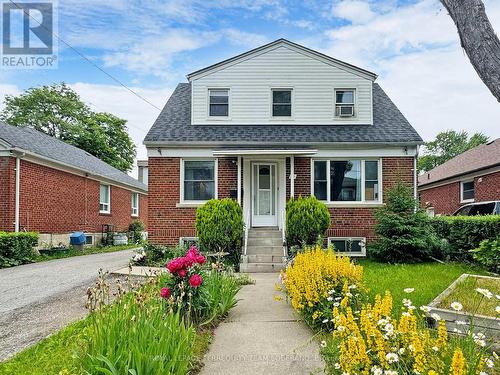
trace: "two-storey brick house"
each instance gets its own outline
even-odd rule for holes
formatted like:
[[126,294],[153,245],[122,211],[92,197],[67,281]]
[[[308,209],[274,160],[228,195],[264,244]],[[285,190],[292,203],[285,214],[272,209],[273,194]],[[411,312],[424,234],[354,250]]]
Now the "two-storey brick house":
[[149,237],[152,242],[174,245],[184,238],[195,237],[194,219],[197,207],[212,198],[232,197],[242,205],[246,228],[269,227],[283,231],[285,206],[290,197],[314,195],[330,208],[331,224],[326,236],[341,250],[349,250],[354,255],[365,255],[364,244],[374,238],[374,210],[384,204],[385,192],[400,178],[415,188],[415,165],[418,147],[422,139],[375,81],[375,74],[280,38],[271,43],[187,75],[189,82],[179,84],[144,140],[149,157]]

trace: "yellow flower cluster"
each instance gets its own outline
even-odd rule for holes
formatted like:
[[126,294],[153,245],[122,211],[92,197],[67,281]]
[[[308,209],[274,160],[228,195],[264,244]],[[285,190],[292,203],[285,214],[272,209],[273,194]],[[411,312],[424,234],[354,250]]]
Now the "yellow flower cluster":
[[[365,304],[359,313],[353,312],[350,306],[342,309],[334,308],[333,314],[335,326],[333,334],[333,341],[338,348],[336,368],[339,374],[405,374],[409,373],[435,375],[439,374],[462,375],[484,373],[484,353],[479,349],[472,354],[475,358],[465,358],[464,354],[460,348],[450,343],[444,320],[439,320],[437,332],[424,327],[422,320],[409,300],[406,307],[398,318],[393,318],[392,309],[393,302],[390,293],[386,292],[385,297],[377,296],[373,304]],[[469,372],[466,364],[471,362],[476,363],[476,367]]]
[[[357,288],[361,286],[363,271],[362,267],[352,264],[348,257],[337,256],[332,250],[325,250],[319,247],[308,249],[298,253],[295,258],[293,264],[286,269],[286,274],[283,278],[286,289],[291,301],[292,306],[299,311],[307,307],[312,308],[319,303],[326,300],[335,293],[331,292],[336,290],[339,295],[342,291],[344,296],[340,303],[347,304],[348,300],[344,294],[349,294],[349,286],[354,286]],[[315,312],[318,318],[321,312]]]

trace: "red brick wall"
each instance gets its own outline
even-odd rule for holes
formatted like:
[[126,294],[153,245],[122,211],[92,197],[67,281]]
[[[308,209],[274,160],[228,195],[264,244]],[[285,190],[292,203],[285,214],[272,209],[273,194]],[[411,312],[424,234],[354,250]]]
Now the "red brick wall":
[[[80,230],[91,232],[101,232],[101,224],[113,224],[116,230],[125,230],[135,218],[131,216],[131,191],[111,185],[111,214],[99,214],[99,182],[85,177],[61,171],[27,161],[21,159],[20,200],[20,229],[45,233],[65,233]],[[147,196],[140,194],[139,218],[147,224]],[[15,205],[14,198],[12,194],[11,205]]]
[[[424,207],[430,206],[434,207],[435,214],[452,214],[463,205],[460,201],[460,182],[451,182],[451,183],[419,191],[421,205]],[[498,172],[474,178],[475,200],[477,202],[493,200],[500,200],[500,172]]]
[[[180,158],[149,158],[149,237],[152,242],[174,245],[178,243],[179,237],[195,235],[194,222],[197,208],[175,207],[180,199],[179,182],[180,172]],[[375,221],[373,214],[375,208],[357,207],[353,208],[330,208],[332,219],[332,225],[326,234],[330,236],[355,236],[366,237],[371,241],[374,237],[374,227]],[[414,159],[410,157],[386,157],[382,161],[384,197],[389,188],[399,179],[413,186],[413,165]],[[220,198],[229,196],[229,190],[237,188],[237,167],[234,158],[219,158],[218,169],[218,193]],[[295,157],[295,164],[295,196],[309,196],[311,191],[311,159],[307,157]],[[290,189],[289,180],[290,168],[289,159],[287,159],[286,166],[286,197],[289,198]]]
[[229,198],[231,190],[237,190],[237,158],[218,158],[218,198]]
[[9,157],[0,157],[0,230],[9,231],[14,231],[15,209],[15,158]]

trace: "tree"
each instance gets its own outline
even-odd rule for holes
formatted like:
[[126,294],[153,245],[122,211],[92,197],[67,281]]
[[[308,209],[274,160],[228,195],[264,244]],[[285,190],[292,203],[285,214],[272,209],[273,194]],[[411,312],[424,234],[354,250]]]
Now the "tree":
[[415,199],[409,186],[400,181],[392,188],[388,192],[386,205],[375,212],[377,223],[375,227],[375,232],[377,236],[377,240],[370,246],[369,252],[371,256],[379,260],[392,263],[406,263],[421,262],[430,259],[440,249],[440,242],[431,225],[429,217],[418,207],[418,203]]
[[475,133],[469,138],[467,131],[462,131],[458,132],[453,130],[450,130],[439,133],[435,140],[430,142],[425,143],[425,147],[424,156],[420,157],[418,163],[418,168],[420,172],[426,172],[440,165],[458,155],[474,147],[488,142],[488,137],[481,133]]
[[64,83],[31,88],[18,96],[5,96],[5,108],[0,115],[0,119],[13,126],[28,127],[37,130],[80,148],[97,157],[118,169],[125,172],[131,170],[136,152],[135,146],[127,132],[126,121],[108,113],[102,112],[94,112],[82,101],[77,93]]
[[469,58],[471,63],[481,79],[498,101],[500,101],[500,41],[493,28],[486,14],[484,5],[482,0],[441,0],[441,2],[447,10],[456,25],[462,46]]

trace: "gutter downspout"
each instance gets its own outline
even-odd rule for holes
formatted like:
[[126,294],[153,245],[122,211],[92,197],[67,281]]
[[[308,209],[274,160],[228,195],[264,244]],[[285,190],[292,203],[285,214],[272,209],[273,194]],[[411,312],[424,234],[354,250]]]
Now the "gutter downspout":
[[[414,198],[417,202],[418,197],[417,186],[418,182],[417,171],[417,163],[419,148],[419,146],[417,146],[417,151],[415,156],[414,157]],[[419,202],[418,202],[419,204],[421,203]]]
[[21,172],[20,155],[16,156],[16,166],[15,171],[16,169],[15,180],[15,222],[14,220],[15,226],[15,233],[19,232],[20,228],[20,222],[19,218],[20,214],[20,174]]

